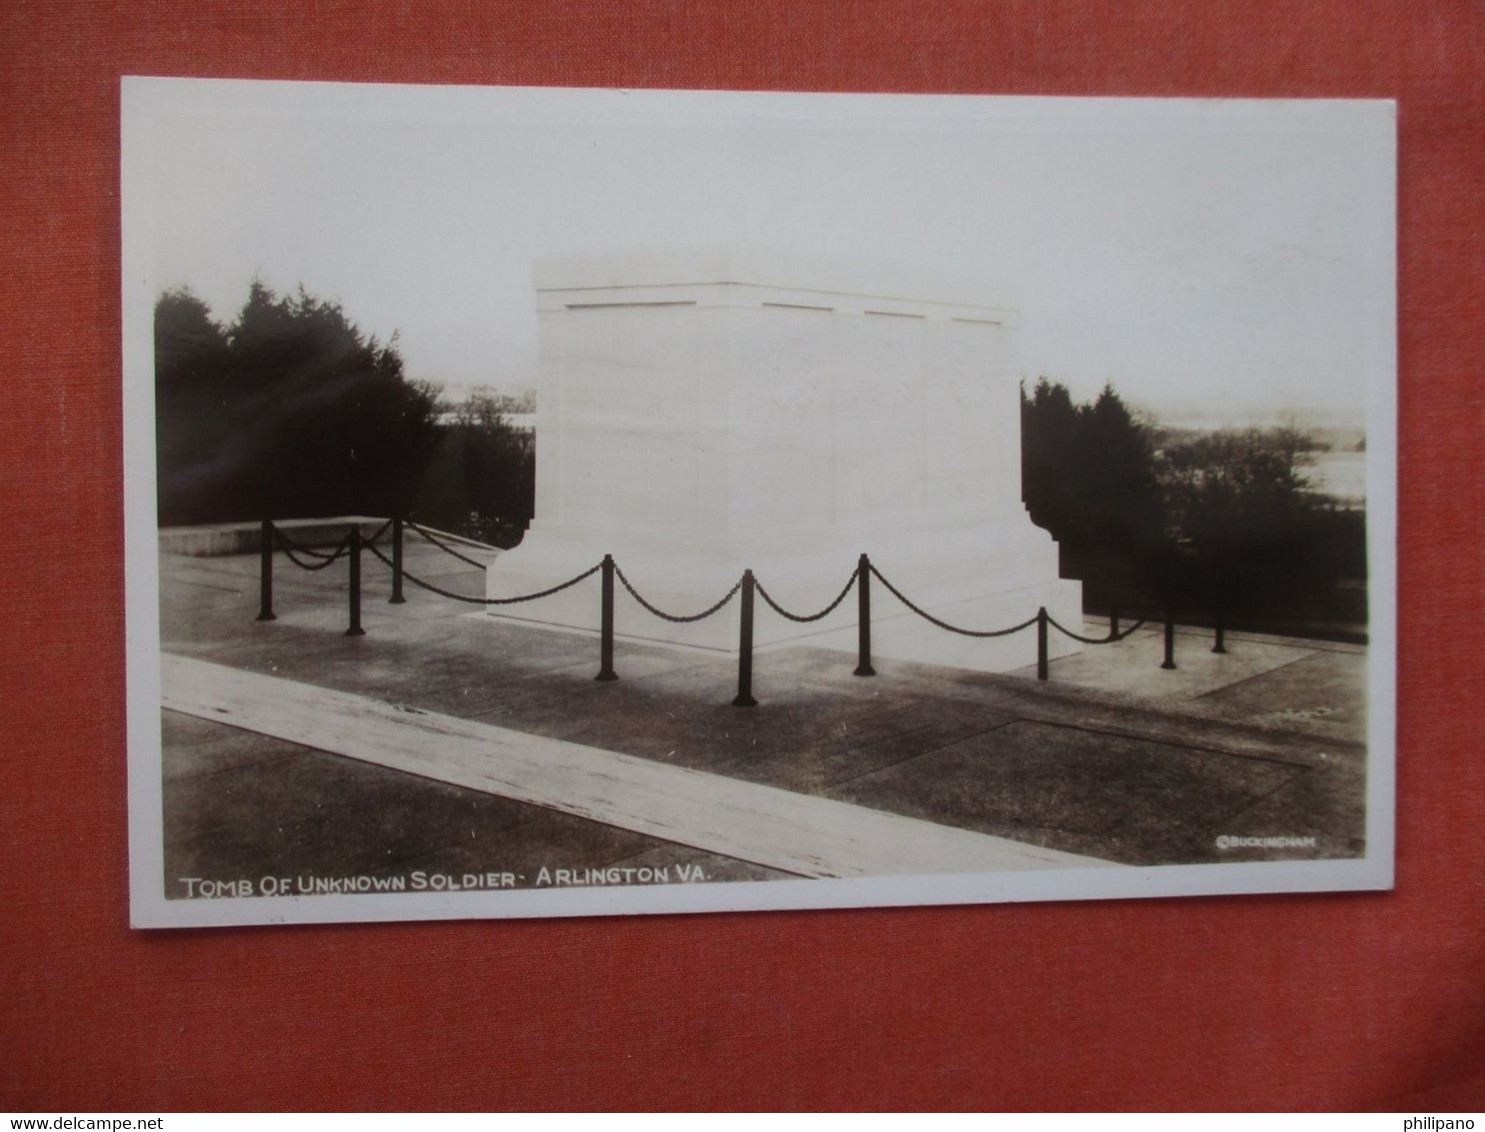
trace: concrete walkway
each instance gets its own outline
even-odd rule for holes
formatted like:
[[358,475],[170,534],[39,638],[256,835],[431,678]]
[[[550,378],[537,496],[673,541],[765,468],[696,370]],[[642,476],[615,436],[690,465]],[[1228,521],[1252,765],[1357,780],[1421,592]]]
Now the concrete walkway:
[[422,777],[520,801],[808,878],[935,874],[1103,866],[1105,862],[715,774],[621,754],[192,659],[166,655],[162,671],[165,708]]
[[[256,556],[192,557],[162,554],[162,646],[166,653],[460,720],[545,740],[781,791],[1062,853],[1133,865],[1356,855],[1364,848],[1364,648],[1229,633],[1227,655],[1211,654],[1209,633],[1181,632],[1175,672],[1162,671],[1159,630],[1054,662],[1046,685],[1029,672],[997,676],[879,659],[875,678],[855,678],[853,657],[817,648],[783,647],[755,657],[755,709],[732,708],[736,671],[734,656],[619,641],[615,683],[597,683],[598,640],[491,618],[469,606],[407,586],[407,604],[387,605],[388,571],[368,555],[362,637],[346,637],[345,565],[305,574],[278,557],[275,622],[256,622],[258,585]],[[166,893],[185,897],[181,877],[499,872],[533,878],[541,868],[685,867],[713,880],[765,879],[804,872],[673,828],[663,837],[640,825],[402,771],[307,744],[180,712],[163,713]],[[479,596],[482,573],[410,537],[407,569],[442,587]],[[1222,836],[1314,837],[1314,848],[1222,850]]]

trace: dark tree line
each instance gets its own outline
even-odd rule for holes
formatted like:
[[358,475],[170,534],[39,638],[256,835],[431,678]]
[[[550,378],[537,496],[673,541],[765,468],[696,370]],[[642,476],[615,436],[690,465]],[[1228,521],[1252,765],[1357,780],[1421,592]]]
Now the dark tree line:
[[1163,542],[1164,512],[1150,436],[1107,385],[1094,402],[1075,405],[1066,387],[1042,378],[1029,396],[1022,390],[1023,498],[1034,523],[1047,529],[1058,540],[1063,576],[1084,578],[1087,599],[1098,603],[1127,593],[1126,601],[1151,600],[1151,563]]
[[506,422],[500,398],[480,390],[455,412],[442,411],[435,387],[407,379],[395,339],[385,344],[363,334],[338,305],[305,292],[282,297],[255,280],[240,312],[229,324],[216,321],[207,305],[187,289],[168,291],[155,308],[156,400],[159,519],[162,525],[356,514],[408,516],[428,524],[508,546],[518,540],[532,514],[534,491],[534,438]]
[[425,475],[417,517],[427,524],[498,546],[511,547],[519,541],[534,512],[535,474],[534,435],[509,424],[504,406],[510,403],[486,390],[474,390],[452,416]]
[[1030,392],[1022,391],[1023,497],[1032,519],[1058,539],[1063,576],[1081,578],[1089,608],[1158,608],[1168,601],[1190,612],[1243,619],[1256,626],[1283,627],[1365,622],[1365,534],[1363,513],[1339,509],[1314,490],[1308,473],[1315,445],[1295,429],[1246,429],[1179,434],[1137,421],[1110,386],[1090,403],[1075,404],[1065,387],[1042,378]]
[[406,380],[395,340],[384,345],[363,335],[337,305],[304,292],[282,298],[255,280],[243,307],[231,324],[217,324],[205,303],[185,289],[168,292],[158,300],[155,312],[157,447],[160,521],[166,524],[357,513],[388,514],[413,504],[422,470],[438,439],[435,396],[431,388]]

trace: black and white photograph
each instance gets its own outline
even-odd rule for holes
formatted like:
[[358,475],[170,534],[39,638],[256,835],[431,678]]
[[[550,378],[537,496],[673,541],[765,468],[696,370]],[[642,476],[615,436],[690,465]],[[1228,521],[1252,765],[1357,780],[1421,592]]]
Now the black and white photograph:
[[136,77],[123,80],[121,181],[131,910],[136,927],[691,912],[1379,889],[1392,886],[1396,568],[1396,123],[1391,101],[1044,98],[355,85]]

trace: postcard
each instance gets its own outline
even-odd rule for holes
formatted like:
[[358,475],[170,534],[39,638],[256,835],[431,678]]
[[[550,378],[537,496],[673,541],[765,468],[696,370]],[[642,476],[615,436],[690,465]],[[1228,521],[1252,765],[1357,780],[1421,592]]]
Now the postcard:
[[1396,121],[1390,101],[1047,98],[389,86],[142,78],[123,80],[121,172],[131,906],[135,927],[698,912],[1380,889],[1393,879],[1396,463]]

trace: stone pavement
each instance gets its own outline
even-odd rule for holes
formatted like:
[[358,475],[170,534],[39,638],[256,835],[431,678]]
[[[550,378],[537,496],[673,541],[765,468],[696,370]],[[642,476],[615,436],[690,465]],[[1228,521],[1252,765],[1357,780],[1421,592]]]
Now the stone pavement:
[[[619,640],[616,683],[599,683],[597,637],[502,620],[407,584],[407,604],[388,605],[389,571],[366,555],[362,637],[346,637],[345,564],[306,574],[277,556],[275,622],[257,622],[258,560],[254,555],[195,557],[161,553],[161,626],[163,651],[467,720],[1116,863],[1154,864],[1358,856],[1365,847],[1365,648],[1229,633],[1227,655],[1213,655],[1208,631],[1181,630],[1175,672],[1162,671],[1159,627],[1051,663],[1051,681],[1038,683],[1034,671],[992,675],[877,658],[875,678],[853,677],[854,656],[818,648],[781,646],[754,656],[755,709],[735,709],[736,656]],[[790,874],[572,814],[379,766],[177,712],[162,713],[166,895],[186,896],[179,878],[284,875],[338,876],[506,870],[532,876],[540,867],[700,867],[711,880],[769,879]],[[406,569],[444,588],[481,596],[482,573],[409,536]],[[1220,835],[1316,838],[1314,848],[1221,850]]]

